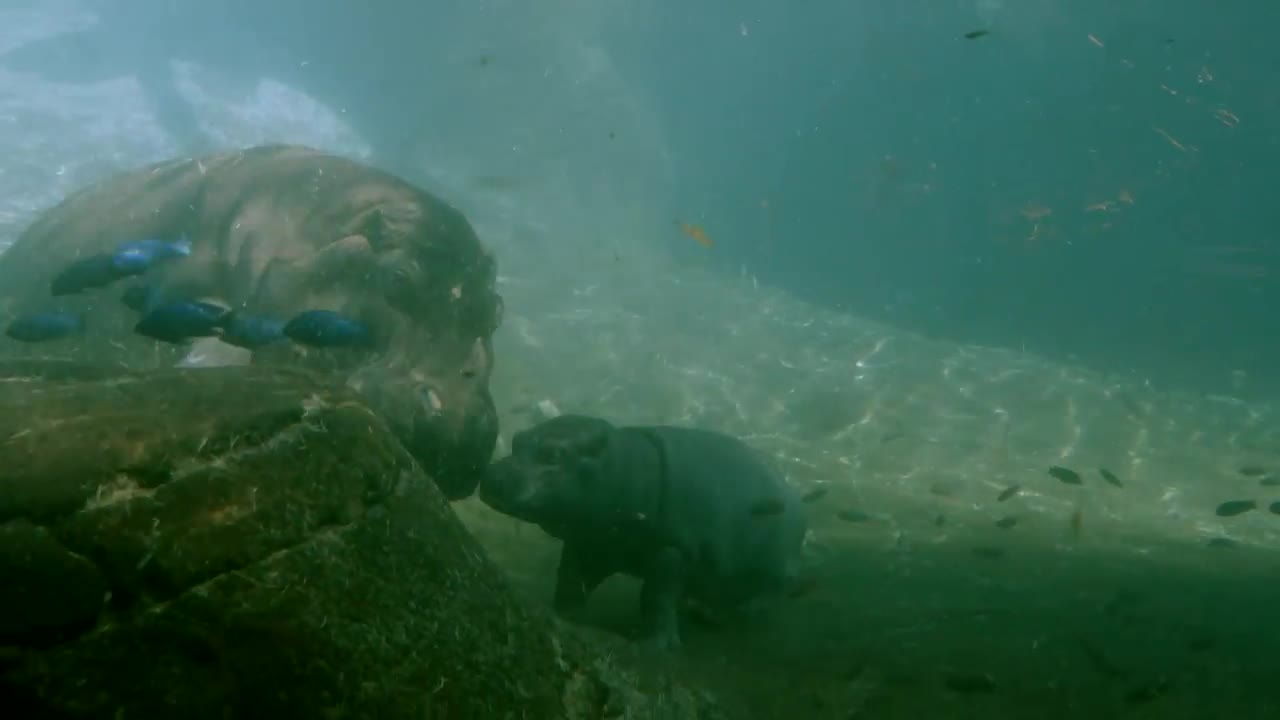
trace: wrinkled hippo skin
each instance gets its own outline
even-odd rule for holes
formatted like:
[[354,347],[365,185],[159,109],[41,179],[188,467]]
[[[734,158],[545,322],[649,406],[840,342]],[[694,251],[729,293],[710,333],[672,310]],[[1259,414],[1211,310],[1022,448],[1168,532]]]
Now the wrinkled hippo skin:
[[[571,615],[581,610],[591,592],[609,576],[621,572],[643,580],[641,603],[644,641],[665,650],[680,646],[676,609],[684,596],[714,608],[730,608],[783,590],[796,575],[807,524],[799,498],[776,471],[741,441],[715,432],[666,426],[615,427],[603,419],[565,414],[514,435],[511,455],[491,465],[480,486],[480,499],[499,512],[536,524],[563,542],[555,594],[556,610]],[[771,504],[776,512],[752,512],[763,503]]]
[[0,717],[16,718],[380,718],[388,720],[521,718],[687,720],[722,717],[717,702],[663,675],[651,690],[592,641],[517,595],[459,520],[434,483],[356,393],[329,375],[282,367],[135,370],[28,361],[0,361],[0,576]]
[[[501,319],[501,300],[495,291],[496,265],[461,212],[399,178],[359,163],[304,147],[275,145],[161,163],[117,175],[76,193],[40,216],[0,258],[0,322],[25,313],[58,310],[87,313],[87,333],[61,342],[27,346],[0,337],[0,354],[15,357],[68,359],[138,368],[183,364],[282,364],[336,372],[373,406],[452,500],[471,494],[497,440],[497,420],[488,385],[493,365],[492,336]],[[249,353],[212,339],[188,348],[156,343],[131,332],[138,317],[118,300],[125,287],[140,282],[151,285],[160,300],[205,299],[249,314],[286,319],[306,309],[334,310],[367,323],[377,340],[374,351],[302,349],[290,342],[277,343]],[[140,279],[73,296],[50,297],[50,280],[75,259],[109,251],[120,242],[149,238],[174,239],[184,235],[192,242],[192,256],[154,268]]]

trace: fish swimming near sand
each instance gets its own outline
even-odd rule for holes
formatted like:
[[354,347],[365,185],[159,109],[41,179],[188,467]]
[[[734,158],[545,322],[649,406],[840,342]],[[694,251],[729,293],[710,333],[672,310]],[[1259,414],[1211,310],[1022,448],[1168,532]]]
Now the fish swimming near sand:
[[127,276],[118,268],[112,255],[106,254],[98,254],[72,262],[54,277],[50,286],[50,291],[53,296],[61,296],[74,294],[91,289],[105,287]]
[[252,350],[286,339],[284,332],[285,322],[277,319],[233,311],[220,322],[224,331],[221,336],[222,341],[235,346]]
[[108,286],[117,281],[129,277],[141,275],[149,270],[159,262],[189,256],[191,251],[189,242],[183,239],[178,241],[144,240],[121,243],[112,253],[93,255],[73,262],[54,277],[50,285],[51,295],[58,296],[75,294],[88,290]]
[[367,347],[372,345],[373,338],[371,333],[365,324],[336,312],[325,310],[310,310],[301,313],[290,320],[283,328],[284,336],[302,345],[323,348],[354,347]]
[[198,337],[210,337],[218,335],[222,328],[222,322],[229,312],[220,306],[200,301],[180,301],[161,305],[151,310],[135,325],[134,331],[140,335],[171,344],[179,344]]
[[49,312],[22,316],[15,319],[10,323],[5,332],[6,337],[22,342],[31,343],[45,342],[60,339],[83,332],[85,326],[84,315],[62,312]]

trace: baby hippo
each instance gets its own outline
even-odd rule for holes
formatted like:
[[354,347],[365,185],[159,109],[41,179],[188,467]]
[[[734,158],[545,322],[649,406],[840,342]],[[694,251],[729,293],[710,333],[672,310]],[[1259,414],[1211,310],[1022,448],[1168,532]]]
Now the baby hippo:
[[716,432],[665,426],[615,427],[603,419],[565,414],[514,435],[511,455],[491,465],[480,485],[479,498],[498,512],[536,524],[563,542],[555,594],[556,611],[571,616],[584,609],[589,594],[609,576],[620,572],[643,580],[641,601],[644,641],[665,650],[680,647],[676,610],[685,596],[711,609],[731,609],[755,599],[780,594],[796,576],[807,525],[798,496],[772,467],[742,442]]

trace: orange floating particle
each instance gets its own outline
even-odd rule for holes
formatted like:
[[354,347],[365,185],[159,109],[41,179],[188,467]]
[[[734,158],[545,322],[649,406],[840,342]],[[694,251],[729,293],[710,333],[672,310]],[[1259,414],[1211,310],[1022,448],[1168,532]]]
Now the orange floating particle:
[[704,247],[709,248],[713,247],[714,242],[700,226],[687,223],[680,223],[680,228],[688,235],[697,242]]

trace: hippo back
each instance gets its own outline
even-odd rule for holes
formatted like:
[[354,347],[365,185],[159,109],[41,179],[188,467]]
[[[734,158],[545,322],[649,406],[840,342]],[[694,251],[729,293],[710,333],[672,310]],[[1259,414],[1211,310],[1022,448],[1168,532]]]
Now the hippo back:
[[[270,144],[245,150],[157,163],[110,177],[73,194],[41,215],[0,257],[0,323],[30,312],[59,311],[88,312],[89,331],[82,336],[42,346],[0,341],[0,355],[84,360],[144,368],[175,363],[183,350],[132,335],[136,315],[120,303],[121,285],[58,298],[50,296],[51,279],[75,259],[109,251],[121,242],[149,238],[175,239],[185,235],[192,243],[191,257],[158,274],[160,282],[172,285],[200,278],[192,292],[211,295],[231,306],[274,303],[273,311],[292,312],[332,299],[335,294],[399,295],[398,302],[421,314],[451,305],[453,288],[478,306],[448,313],[474,326],[462,334],[490,336],[496,321],[496,268],[463,215],[447,204],[390,174],[306,147]],[[332,243],[355,233],[369,237],[373,258],[365,268],[396,266],[409,272],[367,272],[314,277],[303,292],[267,293],[260,287],[273,262],[311,271],[307,261]]]
[[[701,595],[715,595],[728,590],[725,582],[734,579],[768,584],[788,579],[796,574],[807,523],[800,496],[765,458],[735,438],[709,431],[666,426],[643,429],[661,445],[668,474],[663,506],[663,527],[695,561],[695,580],[705,580],[705,587],[690,587]],[[761,514],[757,508],[772,501],[781,501],[781,512]],[[741,591],[750,595],[754,589],[749,587]]]

